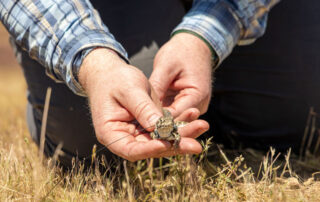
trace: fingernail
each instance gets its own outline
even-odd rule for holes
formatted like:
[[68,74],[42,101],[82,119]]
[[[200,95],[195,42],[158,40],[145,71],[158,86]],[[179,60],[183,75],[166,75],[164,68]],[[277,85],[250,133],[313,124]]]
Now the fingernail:
[[161,116],[160,116],[156,114],[155,114],[151,116],[148,121],[150,127],[155,125],[157,121]]

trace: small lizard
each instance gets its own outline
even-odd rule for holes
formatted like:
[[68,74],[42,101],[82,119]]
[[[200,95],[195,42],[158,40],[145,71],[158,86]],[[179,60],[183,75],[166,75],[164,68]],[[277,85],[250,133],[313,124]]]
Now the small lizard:
[[172,115],[167,109],[163,109],[163,117],[160,117],[156,123],[155,125],[155,129],[154,131],[150,133],[151,138],[154,139],[159,139],[169,141],[174,141],[174,147],[177,148],[179,147],[179,143],[181,138],[179,133],[178,132],[178,127],[182,127],[186,125],[187,123],[188,122],[178,121],[174,121],[174,119]]

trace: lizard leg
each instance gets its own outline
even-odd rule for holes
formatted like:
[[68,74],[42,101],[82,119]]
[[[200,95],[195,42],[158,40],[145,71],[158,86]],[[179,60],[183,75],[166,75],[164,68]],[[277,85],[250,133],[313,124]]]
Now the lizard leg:
[[174,148],[177,149],[179,148],[179,144],[181,139],[180,134],[177,132],[176,132],[173,134],[175,138],[174,141]]

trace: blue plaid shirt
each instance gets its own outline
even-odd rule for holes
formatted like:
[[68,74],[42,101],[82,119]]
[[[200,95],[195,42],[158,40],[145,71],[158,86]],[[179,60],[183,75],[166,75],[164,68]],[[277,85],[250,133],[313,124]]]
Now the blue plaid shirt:
[[[7,29],[17,44],[27,51],[32,58],[40,62],[46,69],[47,74],[56,81],[65,82],[76,94],[85,95],[84,91],[76,78],[79,70],[73,66],[79,66],[87,53],[95,47],[106,47],[115,50],[123,58],[128,61],[128,56],[121,44],[117,42],[106,26],[102,22],[97,12],[92,6],[89,0],[0,0],[0,19]],[[194,0],[192,8],[185,16],[180,24],[173,30],[173,34],[180,32],[191,32],[205,40],[210,47],[217,55],[220,63],[229,55],[236,44],[247,44],[252,42],[263,34],[266,27],[267,16],[269,9],[279,1],[277,0]]]

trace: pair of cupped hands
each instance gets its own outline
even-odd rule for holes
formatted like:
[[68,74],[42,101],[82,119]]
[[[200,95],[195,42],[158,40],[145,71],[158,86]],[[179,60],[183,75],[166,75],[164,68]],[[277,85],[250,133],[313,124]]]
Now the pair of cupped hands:
[[[197,154],[202,151],[202,147],[195,139],[209,129],[209,125],[206,121],[197,119],[200,115],[206,112],[210,101],[211,93],[212,56],[209,47],[200,39],[188,33],[180,33],[175,35],[165,44],[161,47],[155,57],[153,71],[149,79],[137,68],[126,63],[116,52],[106,48],[96,48],[88,54],[80,67],[79,80],[88,95],[93,123],[98,141],[107,147],[110,151],[119,156],[130,161],[135,161],[148,158],[154,158],[170,156],[178,154]],[[166,107],[177,120],[191,122],[178,130],[181,137],[178,149],[174,149],[170,142],[151,139],[149,134],[142,130],[138,130],[134,120],[138,121],[140,125],[148,131],[152,131],[156,122],[162,115],[161,107]]]

